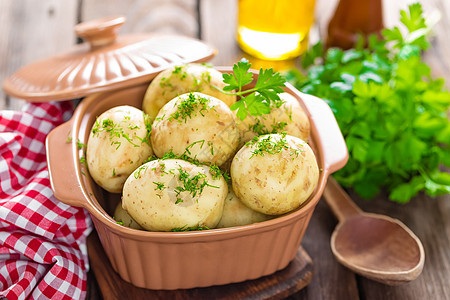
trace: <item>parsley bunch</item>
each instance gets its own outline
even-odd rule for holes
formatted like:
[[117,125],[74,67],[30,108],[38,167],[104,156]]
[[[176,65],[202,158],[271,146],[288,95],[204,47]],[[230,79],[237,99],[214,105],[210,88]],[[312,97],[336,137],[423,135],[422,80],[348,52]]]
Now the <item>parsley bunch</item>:
[[321,43],[315,45],[303,56],[302,65],[307,71],[307,76],[296,70],[291,70],[286,77],[302,92],[315,95],[325,100],[333,111],[346,141],[350,156],[348,164],[335,174],[335,178],[344,186],[353,188],[360,195],[366,198],[373,198],[382,188],[388,191],[390,200],[402,203],[406,203],[419,192],[423,191],[432,196],[450,193],[450,173],[439,171],[442,166],[450,166],[450,125],[447,113],[450,105],[450,94],[445,90],[443,80],[430,78],[430,68],[421,59],[421,53],[430,46],[425,35],[431,30],[426,21],[420,4],[411,4],[407,11],[402,11],[400,20],[406,29],[403,34],[399,27],[383,30],[381,41],[375,36],[369,37],[368,48],[363,48],[362,39],[354,49],[344,50],[333,48],[324,51]]

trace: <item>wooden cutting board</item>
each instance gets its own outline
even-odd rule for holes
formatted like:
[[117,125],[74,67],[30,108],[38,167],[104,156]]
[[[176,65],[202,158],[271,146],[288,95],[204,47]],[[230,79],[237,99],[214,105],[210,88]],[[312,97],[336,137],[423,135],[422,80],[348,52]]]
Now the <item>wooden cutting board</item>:
[[286,268],[268,276],[253,280],[225,285],[202,288],[198,288],[183,290],[168,291],[162,290],[152,290],[136,287],[120,278],[120,277],[113,269],[106,255],[95,231],[88,237],[87,244],[91,269],[93,270],[101,292],[104,299],[108,300],[123,299],[237,299],[281,299],[290,296],[308,285],[312,278],[313,272],[313,264],[310,257],[302,247],[299,248],[295,258]]

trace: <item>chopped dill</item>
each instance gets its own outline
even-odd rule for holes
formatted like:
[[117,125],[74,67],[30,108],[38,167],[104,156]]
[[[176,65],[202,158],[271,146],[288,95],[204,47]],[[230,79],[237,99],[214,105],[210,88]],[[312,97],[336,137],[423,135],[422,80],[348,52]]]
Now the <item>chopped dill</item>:
[[[86,151],[87,145],[82,143],[80,140],[77,140],[77,147],[80,151],[81,149],[83,154],[79,159],[79,163],[85,166],[86,169],[88,169],[88,166],[86,158]],[[70,136],[70,130],[67,137],[67,138],[65,142],[67,143],[71,143],[73,142],[73,138]],[[84,171],[82,169],[81,172],[84,175],[86,175]]]
[[278,122],[274,119],[272,125],[271,123],[272,130],[269,130],[261,121],[257,116],[255,124],[249,125],[249,130],[250,130],[258,135],[263,135],[270,134],[281,133],[285,132],[285,128],[288,124],[285,122]]
[[287,125],[287,123],[285,122],[276,122],[275,118],[274,121],[272,125],[271,124],[272,130],[271,134],[272,133],[279,133],[284,132],[285,128]]
[[171,231],[174,232],[178,232],[195,231],[207,230],[211,229],[206,226],[199,225],[190,227],[186,225],[182,227],[172,228]]
[[148,166],[144,164],[145,165],[141,165],[134,173],[134,178],[137,179],[141,178],[141,172],[143,172],[145,173],[146,169],[147,170]]
[[[202,149],[204,144],[205,140],[201,140],[197,141],[191,144],[185,148],[185,153],[188,153],[186,154],[191,155],[191,153],[189,149],[193,147],[195,144],[199,144],[200,142],[201,146],[200,144],[200,149]],[[210,143],[212,143],[208,141],[208,146],[209,144]]]
[[[167,187],[163,184],[165,183],[157,182],[153,182],[156,186],[155,191],[162,191]],[[158,193],[156,194],[161,200],[162,195]]]
[[210,173],[212,176],[213,180],[215,180],[223,176],[226,181],[228,182],[231,178],[228,172],[224,172],[217,166],[213,164],[209,166]]
[[208,105],[210,101],[208,98],[197,95],[190,93],[187,99],[182,99],[177,106],[176,112],[172,113],[168,119],[169,120],[173,120],[171,119],[177,120],[181,123],[183,119],[186,122],[188,118],[191,119],[195,111],[198,110],[198,113],[204,116],[204,112],[210,111]]
[[175,66],[173,72],[172,70],[172,74],[176,75],[180,75],[178,77],[182,80],[188,77],[186,76],[188,75],[186,71],[184,70],[184,66]]
[[[200,140],[195,142],[191,144],[186,148],[184,153],[180,155],[175,154],[171,148],[168,152],[164,153],[162,157],[158,159],[155,155],[151,156],[147,161],[155,160],[157,159],[161,161],[169,159],[178,159],[186,161],[191,163],[197,166],[208,166],[210,169],[210,173],[215,181],[222,175],[227,182],[231,179],[229,174],[226,172],[222,172],[219,167],[214,164],[207,162],[201,162],[194,157],[189,156],[191,153],[189,149],[196,144],[201,143],[201,149],[204,143],[204,140]],[[207,142],[211,147],[211,152],[213,155],[212,143]],[[164,170],[161,171],[164,172]]]
[[273,155],[281,152],[284,150],[291,150],[291,156],[296,155],[294,156],[298,157],[300,150],[290,147],[285,137],[284,133],[281,138],[277,140],[271,139],[274,137],[270,135],[263,137],[256,137],[246,144],[249,145],[255,145],[255,149],[251,153],[250,159],[256,155],[264,156],[265,153]]
[[[130,137],[128,133],[125,133],[121,123],[128,123],[129,116],[124,116],[124,121],[118,122],[120,123],[116,123],[111,119],[105,119],[101,121],[97,119],[92,129],[92,132],[94,136],[98,137],[100,132],[105,132],[109,133],[110,137],[111,145],[117,145],[116,150],[121,146],[121,141],[115,141],[114,138],[118,138],[122,137],[124,138],[135,147],[139,147],[139,145],[133,142],[132,137]],[[150,121],[146,121],[144,115],[144,120],[146,124],[147,133],[145,138],[141,138],[135,135],[134,137],[138,138],[142,143],[146,142],[149,143],[149,139],[150,133],[149,135],[148,128],[152,126],[148,124]],[[128,129],[133,130],[139,129],[140,127],[133,123],[128,124]]]
[[199,172],[198,174],[191,177],[188,172],[184,170],[180,165],[178,169],[179,174],[178,179],[182,184],[181,186],[177,186],[174,190],[176,194],[177,198],[175,205],[183,201],[179,196],[182,192],[189,192],[193,198],[201,194],[206,186],[217,188],[219,187],[208,184],[205,178],[208,177],[204,174]]
[[161,190],[161,191],[165,189],[167,187],[163,184],[165,183],[157,182],[153,182],[156,186],[155,190]]

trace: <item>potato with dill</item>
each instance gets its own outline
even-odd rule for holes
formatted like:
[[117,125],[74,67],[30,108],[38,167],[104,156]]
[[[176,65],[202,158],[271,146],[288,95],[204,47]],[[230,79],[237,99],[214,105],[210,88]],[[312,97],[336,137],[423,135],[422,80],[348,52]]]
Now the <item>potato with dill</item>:
[[318,183],[319,171],[315,155],[310,147],[302,140],[292,136],[280,134],[269,134],[255,138],[240,149],[234,158],[231,167],[232,186],[237,197],[246,205],[252,209],[264,214],[275,215],[284,214],[297,208],[311,195]]
[[131,173],[148,159],[153,153],[150,141],[150,125],[148,117],[140,110],[134,107],[124,105],[112,108],[101,114],[96,120],[91,129],[87,144],[86,155],[86,160],[89,172],[91,176],[97,184],[106,190],[113,193],[120,193],[126,180]]
[[143,109],[153,120],[156,116],[161,108],[168,102],[179,95],[191,92],[200,92],[217,98],[221,100],[230,107],[236,100],[236,95],[226,95],[212,86],[223,88],[225,85],[222,78],[222,73],[213,68],[206,65],[198,64],[185,64],[166,69],[159,74],[153,79],[148,88],[144,97],[143,104]]
[[210,163],[220,166],[231,157],[236,152],[239,142],[239,133],[232,113],[228,106],[219,99],[200,93],[188,93],[175,98],[170,101],[161,109],[152,125],[151,136],[151,141],[155,155],[160,158],[166,153],[170,151],[177,155],[185,154],[190,157],[194,158],[203,163]]
[[228,192],[227,184],[222,175],[212,172],[208,166],[197,165],[180,159],[167,159],[165,160],[153,160],[141,166],[130,175],[124,186],[122,199],[123,207],[133,219],[145,229],[151,231],[172,231],[182,228],[198,227],[215,228],[222,215],[224,200]]
[[276,101],[272,103],[270,113],[259,116],[248,116],[243,120],[236,118],[241,137],[241,146],[256,136],[274,133],[282,133],[284,132],[289,135],[297,137],[305,141],[308,141],[310,130],[310,123],[307,115],[295,97],[290,94],[285,92],[278,95],[281,101]]
[[251,224],[268,220],[273,218],[273,216],[263,214],[252,209],[243,204],[241,200],[236,196],[232,188],[229,188],[228,194],[224,202],[224,206],[222,216],[219,222],[216,227],[219,228],[224,228],[245,225]]

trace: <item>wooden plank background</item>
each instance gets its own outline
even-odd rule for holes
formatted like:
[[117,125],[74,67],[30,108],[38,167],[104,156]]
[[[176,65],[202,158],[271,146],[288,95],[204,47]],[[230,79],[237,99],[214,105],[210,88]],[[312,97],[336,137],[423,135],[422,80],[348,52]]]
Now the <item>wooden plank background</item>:
[[[211,62],[216,65],[229,65],[244,55],[237,46],[235,39],[237,0],[48,0],[0,0],[0,83],[20,67],[35,61],[61,52],[68,49],[78,41],[73,32],[74,25],[82,21],[123,13],[127,18],[127,23],[123,27],[121,32],[162,32],[175,33],[200,38],[218,49],[218,54]],[[337,263],[329,248],[330,235],[337,223],[324,201],[320,201],[309,226],[302,244],[313,260],[315,267],[313,279],[308,287],[292,298],[299,299],[450,299],[450,200],[448,196],[432,199],[424,195],[420,195],[404,206],[387,201],[382,194],[373,201],[364,201],[353,194],[351,195],[364,210],[377,213],[383,213],[399,219],[409,226],[423,242],[427,256],[423,273],[419,279],[409,284],[399,287],[387,287],[357,276]],[[432,47],[425,55],[426,62],[431,65],[433,76],[446,78],[446,86],[450,88],[450,16],[450,0],[420,0],[428,14],[435,12],[441,15],[441,20],[434,28],[435,35],[432,40]],[[339,0],[317,0],[315,14],[316,18],[313,39],[325,36],[327,25]],[[388,28],[399,23],[399,9],[405,9],[412,0],[383,0],[384,23]],[[24,100],[11,98],[0,91],[0,109],[19,109],[23,106]]]
[[[68,49],[77,42],[73,29],[74,25],[80,22],[106,16],[122,14],[128,18],[121,31],[122,33],[137,32],[156,32],[175,33],[200,38],[218,49],[219,53],[211,62],[216,65],[231,64],[243,55],[237,46],[235,39],[237,0],[72,0],[1,0],[0,5],[0,33],[2,37],[0,44],[0,83],[20,67],[42,58],[54,55]],[[434,76],[450,78],[450,60],[439,60],[444,54],[442,49],[450,49],[450,42],[448,30],[450,26],[450,1],[440,0],[421,0],[426,13],[436,11],[442,15],[441,20],[435,27],[436,37],[433,43],[434,47],[426,53],[426,59],[433,67]],[[339,0],[318,0],[316,4],[316,28],[321,37],[325,36],[328,22]],[[389,27],[399,23],[399,10],[404,8],[413,0],[383,0],[384,24]],[[11,99],[0,89],[0,109],[20,109],[24,102],[20,99]],[[317,40],[317,36],[312,35],[312,39]]]

